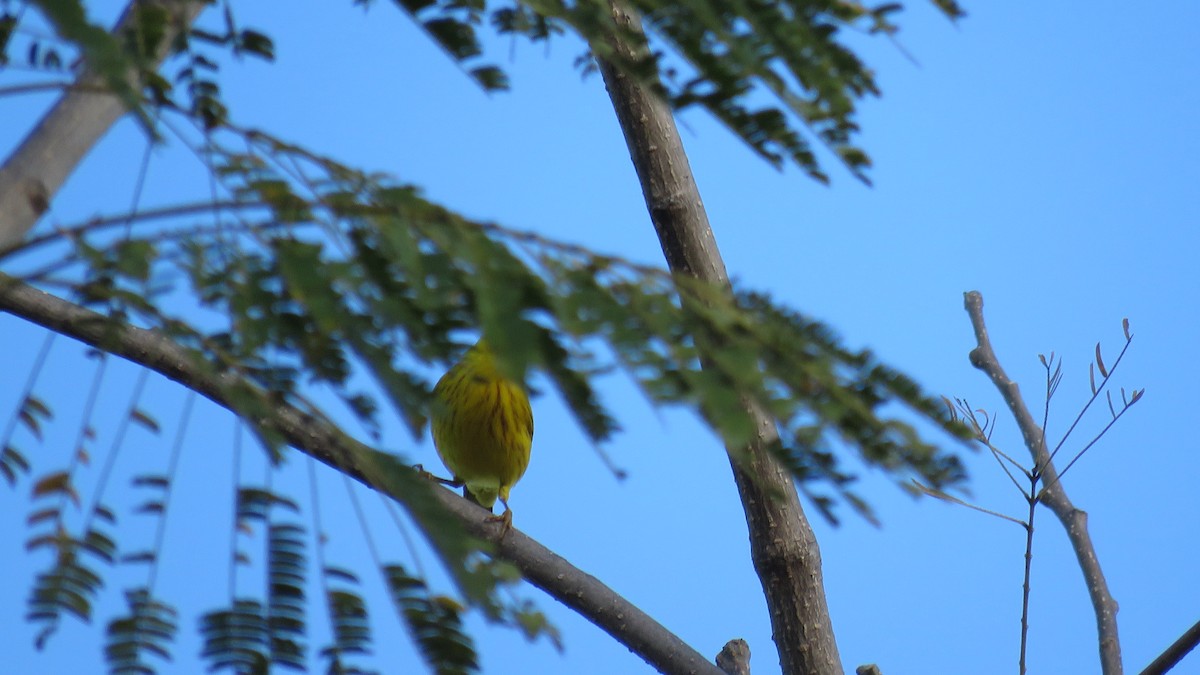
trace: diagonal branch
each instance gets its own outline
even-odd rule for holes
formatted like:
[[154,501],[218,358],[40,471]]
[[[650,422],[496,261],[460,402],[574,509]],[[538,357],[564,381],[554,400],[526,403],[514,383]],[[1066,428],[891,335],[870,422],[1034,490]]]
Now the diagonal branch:
[[1116,617],[1118,606],[1110,592],[1087,528],[1087,514],[1074,506],[1068,497],[1049,454],[1042,429],[1033,417],[1020,394],[1017,383],[1011,380],[1002,367],[992,347],[983,316],[983,297],[978,291],[964,293],[964,303],[974,329],[977,345],[969,354],[971,364],[986,374],[1000,392],[1023,435],[1024,441],[1046,485],[1039,498],[1056,516],[1064,526],[1084,577],[1096,616],[1101,664],[1104,675],[1118,675],[1123,672]]
[[[825,596],[818,543],[802,509],[792,477],[769,450],[780,441],[774,420],[761,407],[747,399],[742,402],[758,433],[747,446],[726,446],[748,525],[752,560],[765,594],[783,675],[842,673],[842,669]],[[730,283],[668,104],[613,63],[601,57],[599,67],[624,134],[654,228],[671,271],[721,285]],[[636,14],[616,0],[609,2],[616,28],[608,46],[626,63],[639,63],[643,54],[623,36],[642,35],[641,21]]]
[[[95,91],[103,80],[85,70],[0,167],[0,250],[20,241],[49,207],[54,197],[81,160],[127,111],[123,102],[115,95]],[[179,28],[189,26],[209,3],[203,0],[155,0],[168,10],[170,17],[154,63],[161,64]],[[113,31],[117,36],[134,27],[137,20],[137,8],[146,2],[131,1]]]
[[[572,566],[569,562],[514,528],[507,532],[486,518],[488,513],[446,489],[432,488],[439,506],[453,516],[467,534],[493,543],[496,556],[517,566],[526,580],[597,625],[662,673],[723,675],[722,671],[645,613],[593,577]],[[237,414],[236,405],[229,394],[233,386],[250,387],[232,375],[218,375],[197,366],[191,353],[160,333],[117,324],[112,319],[40,291],[0,272],[0,309],[60,334],[65,335],[158,372]],[[369,449],[330,425],[287,404],[275,403],[268,419],[257,422],[280,434],[290,446],[404,504],[404,491],[381,479],[355,459]]]
[[1172,669],[1200,643],[1200,620],[1187,630],[1148,666],[1139,675],[1162,675]]

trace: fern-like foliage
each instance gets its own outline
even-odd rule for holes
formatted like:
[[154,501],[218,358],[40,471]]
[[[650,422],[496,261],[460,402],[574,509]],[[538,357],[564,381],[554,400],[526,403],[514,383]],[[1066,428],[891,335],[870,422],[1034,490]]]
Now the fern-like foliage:
[[266,523],[271,509],[277,507],[281,507],[292,513],[299,513],[299,505],[292,499],[284,495],[265,489],[249,487],[240,487],[237,492],[236,503],[236,519],[240,526],[256,521]]
[[[449,0],[401,0],[398,4],[487,90],[503,88],[508,84],[501,70],[489,64],[476,28],[487,20],[502,34],[519,35],[536,42],[569,31],[585,38],[594,53],[628,74],[652,85],[677,110],[699,105],[723,123],[759,155],[778,167],[790,162],[821,182],[830,180],[813,151],[814,142],[829,148],[854,175],[864,180],[871,161],[865,152],[854,145],[856,102],[866,96],[880,94],[873,73],[842,40],[842,30],[893,36],[900,28],[891,18],[903,8],[900,3],[869,4],[822,0],[778,2],[755,0],[632,0],[616,3],[605,0],[526,0],[489,8],[483,3],[466,3]],[[614,7],[643,17],[648,40],[641,32],[613,20]],[[952,20],[964,14],[954,0],[934,0],[934,4]],[[614,38],[625,42],[631,50],[614,49]],[[766,105],[750,103],[765,98],[773,103]]]
[[5,434],[3,442],[0,446],[0,473],[11,487],[15,487],[20,476],[30,472],[30,463],[23,453],[12,442],[13,433],[18,425],[28,430],[38,441],[42,441],[42,425],[53,417],[51,410],[41,399],[28,393],[14,412]]
[[[350,375],[360,369],[371,377],[391,409],[419,437],[429,406],[430,375],[454,359],[463,329],[482,331],[514,379],[538,372],[568,403],[581,427],[596,441],[606,441],[617,428],[586,376],[602,363],[592,341],[599,339],[622,369],[657,403],[695,405],[731,447],[742,447],[756,432],[741,402],[751,400],[774,416],[782,433],[778,452],[810,490],[830,485],[854,507],[866,506],[847,489],[852,477],[842,471],[834,450],[843,443],[856,448],[867,462],[938,487],[950,486],[964,477],[957,458],[923,441],[907,421],[878,416],[882,405],[898,401],[953,433],[961,434],[938,400],[925,396],[912,380],[878,362],[869,352],[847,349],[827,327],[751,291],[711,286],[494,224],[466,219],[423,198],[417,189],[363,173],[257,132],[236,132],[250,150],[223,150],[217,168],[235,199],[216,230],[199,226],[151,230],[109,247],[91,243],[103,233],[75,236],[76,252],[88,272],[80,289],[92,305],[161,329],[189,347],[215,372],[233,372],[267,392],[265,397],[238,390],[238,411],[253,424],[270,417],[273,398],[308,407],[296,386],[298,374],[328,385],[373,427],[380,407],[370,393],[349,389]],[[149,277],[182,270],[197,300],[231,318],[223,330],[205,331],[166,314],[142,290]],[[307,180],[299,185],[277,167],[303,165]],[[280,444],[261,424],[258,433],[270,447]]]
[[[202,656],[212,672],[226,670],[237,673],[267,672],[274,666],[296,669],[306,668],[305,640],[307,627],[305,619],[305,586],[307,559],[303,527],[272,522],[272,510],[281,510],[290,514],[299,513],[299,505],[291,499],[268,489],[240,486],[237,491],[235,518],[239,532],[249,532],[253,523],[261,524],[267,534],[266,561],[266,600],[231,597],[227,606],[207,612],[201,619],[200,632],[204,641]],[[232,552],[234,569],[252,564],[251,554],[239,546]]]
[[347,661],[352,655],[369,655],[372,639],[367,604],[358,592],[359,582],[357,576],[348,570],[327,566],[323,571],[326,588],[326,600],[333,637],[332,643],[320,650],[320,655],[328,661],[327,672],[348,675],[368,672]]
[[208,612],[201,617],[199,630],[204,643],[200,658],[207,662],[209,672],[228,671],[234,673],[268,673],[271,656],[270,647],[270,635],[266,614],[266,609],[260,601],[252,599],[237,599],[228,607]]
[[28,473],[30,469],[29,462],[19,449],[12,445],[5,445],[0,452],[0,473],[9,484],[10,486],[15,487],[20,476]]
[[126,598],[129,608],[127,615],[113,619],[109,624],[105,653],[110,673],[117,674],[150,674],[156,672],[155,667],[144,658],[147,653],[163,661],[171,661],[170,646],[177,632],[177,611],[171,606],[153,597],[149,589],[139,588],[126,591]]
[[[31,4],[37,7],[59,36],[78,49],[89,71],[128,107],[148,131],[153,128],[138,91],[127,76],[137,59],[123,46],[121,41],[104,27],[88,20],[86,8],[80,0],[34,0]],[[147,34],[161,33],[161,27],[166,19],[166,13],[161,10],[155,12],[145,11],[140,22]]]
[[87,622],[91,620],[93,603],[104,586],[97,565],[111,566],[115,559],[116,545],[104,529],[104,524],[111,525],[113,521],[111,511],[97,507],[94,523],[82,537],[72,535],[64,525],[62,511],[68,503],[78,505],[79,497],[68,472],[62,471],[43,476],[33,487],[34,507],[27,520],[32,532],[25,549],[30,552],[47,551],[53,556],[49,571],[38,574],[28,600],[26,620],[42,626],[34,642],[40,650],[58,627],[63,613]]
[[[508,76],[485,52],[484,31],[542,41],[570,31],[586,40],[592,53],[655,88],[676,109],[700,106],[728,127],[757,154],[778,167],[791,163],[822,183],[830,180],[813,149],[817,145],[826,147],[855,175],[864,181],[871,162],[867,154],[853,143],[858,100],[880,94],[873,71],[846,45],[843,32],[894,35],[900,27],[893,19],[904,7],[901,3],[877,4],[823,0],[764,1],[760,0],[629,0],[616,6],[643,18],[648,37],[614,20],[610,0],[528,0],[494,3],[447,0],[397,0],[396,4],[487,92],[508,89]],[[217,62],[201,46],[273,60],[274,46],[266,32],[239,27],[228,5],[222,15],[222,30],[188,30],[169,45],[162,44],[172,14],[156,3],[136,3],[134,27],[124,36],[113,36],[87,19],[81,0],[33,2],[70,48],[74,48],[105,85],[117,93],[151,134],[157,133],[147,105],[126,75],[137,72],[150,101],[180,103],[207,129],[217,129],[230,118],[220,92]],[[154,54],[167,47],[180,59],[172,79],[148,67]],[[931,0],[951,20],[964,16],[962,8],[953,0]],[[0,54],[16,23],[12,16],[7,24],[0,18]],[[632,51],[614,50],[614,39],[626,42]],[[54,48],[54,64],[64,60]]]
[[43,626],[34,640],[40,650],[58,627],[63,612],[90,622],[93,602],[103,586],[102,579],[79,553],[83,550],[83,542],[60,531],[56,536],[32,539],[27,545],[27,549],[52,548],[56,557],[50,570],[38,575],[29,598],[26,620]]
[[[307,547],[304,528],[297,524],[272,522],[272,509],[282,508],[291,513],[299,513],[299,507],[293,500],[268,490],[242,487],[238,490],[236,518],[240,528],[253,521],[263,522],[267,536],[266,562],[267,570],[265,611],[263,615],[264,644],[267,660],[273,665],[303,670],[307,667],[306,640],[307,625],[306,618],[307,599],[305,590],[307,574]],[[241,638],[254,636],[223,635],[214,634],[222,639],[214,647],[224,644],[231,647],[233,660],[243,660],[250,654],[245,648],[254,641]],[[223,613],[227,619],[245,619],[249,604],[244,601],[234,603],[234,608]],[[213,623],[214,628],[232,629],[255,625],[242,623]],[[249,564],[249,556],[238,549],[234,552],[236,564]],[[212,658],[228,658],[214,650]]]
[[268,589],[267,622],[271,664],[301,670],[306,670],[306,597],[305,590],[307,563],[305,532],[303,527],[293,524],[271,524],[269,531],[268,564]]
[[430,593],[423,580],[413,576],[400,564],[385,565],[382,571],[394,604],[406,623],[426,663],[440,675],[463,675],[478,671],[478,658],[471,638],[463,631],[461,618],[462,606],[451,598]]

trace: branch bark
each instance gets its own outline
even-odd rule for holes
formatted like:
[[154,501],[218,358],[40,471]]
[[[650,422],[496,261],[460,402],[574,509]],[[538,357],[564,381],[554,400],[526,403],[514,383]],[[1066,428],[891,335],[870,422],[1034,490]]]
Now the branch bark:
[[[757,427],[757,438],[747,447],[726,447],[750,532],[751,557],[765,594],[782,671],[786,675],[843,673],[825,596],[818,543],[802,509],[792,477],[769,452],[779,439],[773,419],[751,401],[744,402]],[[729,280],[670,109],[663,100],[609,62],[599,58],[599,66],[638,175],[650,216],[671,271],[728,286]],[[612,18],[620,28],[641,33],[641,20],[631,11],[613,1]],[[633,47],[614,37],[611,45],[629,63],[639,56]]]
[[1116,616],[1119,607],[1110,593],[1093,544],[1087,529],[1087,513],[1075,507],[1069,499],[1049,454],[1042,429],[1028,409],[1015,382],[1010,379],[1002,367],[992,347],[983,316],[983,297],[978,291],[964,293],[964,304],[975,334],[977,345],[969,354],[971,364],[986,374],[1000,392],[1023,435],[1024,443],[1031,453],[1037,471],[1045,478],[1045,486],[1039,500],[1050,509],[1064,526],[1087,585],[1097,622],[1100,661],[1104,675],[1120,675],[1123,671]]
[[1186,631],[1148,666],[1139,675],[1163,675],[1172,669],[1200,643],[1200,620]]
[[[441,506],[459,522],[468,534],[493,543],[497,556],[514,564],[528,581],[594,623],[662,673],[685,675],[724,675],[723,671],[644,612],[596,579],[516,529],[505,530],[487,517],[489,513],[447,489],[435,486],[432,491]],[[0,310],[148,368],[238,414],[227,393],[237,381],[234,375],[215,375],[197,366],[191,353],[157,332],[114,324],[111,319],[27,285],[0,272]],[[332,426],[287,404],[276,404],[270,420],[260,420],[281,434],[289,445],[358,481],[403,503],[403,494],[360,469],[353,458],[367,448]]]
[[728,642],[717,656],[716,661],[718,667],[728,675],[751,675],[750,666],[750,651],[748,643],[739,638]]
[[[92,73],[84,71],[0,167],[0,249],[5,249],[19,242],[49,208],[54,197],[81,160],[126,112],[124,104],[114,95],[96,92],[103,83]],[[180,28],[190,26],[208,3],[202,0],[157,0],[171,15],[166,34],[160,44],[155,64],[161,64],[168,54],[168,48]],[[137,6],[145,2],[129,2],[113,31],[117,36],[134,27]]]

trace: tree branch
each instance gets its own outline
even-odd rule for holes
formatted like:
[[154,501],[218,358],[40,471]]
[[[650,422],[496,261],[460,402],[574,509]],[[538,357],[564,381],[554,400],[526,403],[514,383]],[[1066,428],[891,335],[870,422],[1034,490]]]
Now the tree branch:
[[[82,159],[126,111],[124,104],[115,95],[96,92],[103,84],[99,77],[85,70],[0,167],[0,250],[18,243],[49,207],[53,198]],[[154,64],[159,65],[165,59],[179,27],[188,27],[208,4],[202,0],[157,0],[171,15]],[[130,1],[113,31],[117,36],[135,26],[138,6],[147,3]]]
[[1200,643],[1200,620],[1186,631],[1148,666],[1139,675],[1162,675],[1168,672]]
[[718,667],[728,675],[751,675],[750,668],[750,651],[748,643],[744,640],[739,638],[728,642],[717,656],[716,661]]
[[[774,420],[752,401],[743,402],[756,427],[758,437],[747,447],[726,447],[749,527],[752,559],[766,598],[783,675],[842,673],[842,669],[824,592],[819,548],[814,534],[803,512],[792,477],[769,451],[779,440]],[[605,59],[599,59],[599,66],[637,172],[646,204],[670,270],[726,286],[729,280],[669,106],[646,87]],[[613,1],[612,14],[618,28],[609,44],[625,62],[634,64],[642,54],[615,35],[643,33],[637,15]]]
[[1042,429],[1033,417],[1020,394],[1018,385],[1008,377],[993,350],[983,317],[983,297],[978,291],[964,293],[964,304],[974,329],[977,345],[969,354],[971,364],[986,374],[1000,392],[1023,435],[1025,445],[1031,453],[1036,471],[1045,479],[1045,486],[1039,498],[1056,516],[1064,526],[1086,582],[1096,617],[1101,666],[1104,675],[1119,675],[1123,672],[1116,617],[1118,605],[1110,593],[1093,544],[1087,529],[1087,513],[1073,506],[1066,493],[1047,449]]
[[[500,525],[487,519],[488,513],[445,488],[433,488],[432,493],[445,511],[451,514],[468,534],[493,543],[496,556],[515,565],[529,582],[594,623],[662,673],[724,675],[722,671],[648,615],[597,580],[514,528],[505,533]],[[238,414],[228,394],[234,385],[251,386],[232,375],[217,375],[197,366],[193,354],[160,333],[115,323],[112,319],[41,291],[0,272],[0,309],[39,325],[156,371]],[[257,422],[280,433],[290,446],[403,503],[404,494],[358,467],[355,459],[366,447],[326,423],[290,405],[277,402],[269,419]]]

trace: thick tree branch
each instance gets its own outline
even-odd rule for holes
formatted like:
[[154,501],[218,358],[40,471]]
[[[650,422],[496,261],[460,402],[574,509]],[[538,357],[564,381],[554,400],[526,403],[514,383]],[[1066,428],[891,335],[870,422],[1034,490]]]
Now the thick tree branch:
[[[440,505],[457,520],[468,534],[493,543],[497,556],[517,566],[528,581],[597,625],[661,672],[671,674],[724,675],[719,668],[624,598],[515,528],[505,534],[497,523],[486,520],[488,513],[445,488],[432,489]],[[228,394],[234,386],[249,387],[232,375],[216,375],[198,366],[193,354],[157,332],[116,324],[111,319],[41,291],[0,272],[0,309],[56,332],[156,371],[236,413]],[[282,435],[290,446],[401,502],[404,495],[357,466],[355,458],[367,448],[330,425],[287,404],[275,404],[269,419],[257,421]]]
[[750,666],[750,651],[748,643],[739,638],[729,641],[722,649],[716,658],[717,665],[728,675],[751,675]]
[[[62,96],[0,168],[0,250],[18,243],[49,207],[53,198],[82,159],[126,111],[124,104],[114,95],[96,92],[104,85],[96,75],[85,71]],[[209,3],[199,0],[156,0],[170,13],[167,32],[160,44],[155,64],[164,60],[178,28],[189,26]],[[135,25],[137,6],[146,2],[130,2],[113,31],[119,36]]]
[[[801,507],[792,477],[769,451],[779,440],[774,420],[757,406],[746,400],[747,411],[756,423],[757,437],[748,447],[727,447],[749,529],[752,559],[765,593],[782,670],[785,675],[842,673],[840,660],[825,597],[818,543]],[[666,103],[610,62],[600,58],[600,68],[637,172],[650,216],[671,271],[727,286],[729,281],[671,112]],[[614,2],[613,18],[622,29],[641,33],[640,19]],[[629,63],[639,56],[631,46],[614,37],[612,47]]]
[[1073,506],[1067,495],[1049,454],[1042,429],[1030,412],[1019,392],[1018,385],[1008,377],[993,350],[983,317],[983,298],[978,291],[964,293],[964,303],[974,329],[977,345],[969,354],[970,362],[989,377],[1000,392],[1018,425],[1035,464],[1035,470],[1044,478],[1046,487],[1042,491],[1040,499],[1056,516],[1064,526],[1086,582],[1097,620],[1100,659],[1103,675],[1118,675],[1123,672],[1116,616],[1119,607],[1110,593],[1087,528],[1087,513]]
[[1163,675],[1172,669],[1200,643],[1200,620],[1186,631],[1148,666],[1139,675]]

